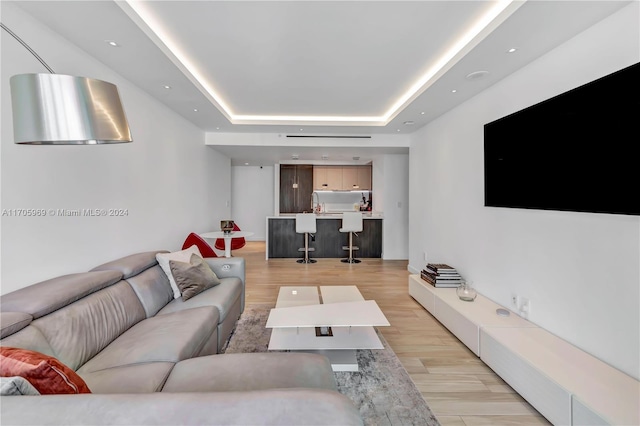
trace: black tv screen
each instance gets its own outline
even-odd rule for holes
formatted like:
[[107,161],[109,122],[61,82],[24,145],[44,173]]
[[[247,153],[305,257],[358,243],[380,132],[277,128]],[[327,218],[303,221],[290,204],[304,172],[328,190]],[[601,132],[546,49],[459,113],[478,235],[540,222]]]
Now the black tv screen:
[[527,108],[484,125],[484,158],[485,206],[601,213],[640,215],[640,98],[640,62],[626,68]]

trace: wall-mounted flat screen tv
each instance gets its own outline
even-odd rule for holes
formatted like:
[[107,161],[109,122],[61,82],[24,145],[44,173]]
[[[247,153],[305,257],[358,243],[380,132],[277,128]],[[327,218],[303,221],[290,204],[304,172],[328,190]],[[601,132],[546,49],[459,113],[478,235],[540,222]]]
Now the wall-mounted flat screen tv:
[[626,68],[522,110],[486,124],[484,128],[484,162],[485,206],[634,215],[640,215],[640,98],[640,62]]

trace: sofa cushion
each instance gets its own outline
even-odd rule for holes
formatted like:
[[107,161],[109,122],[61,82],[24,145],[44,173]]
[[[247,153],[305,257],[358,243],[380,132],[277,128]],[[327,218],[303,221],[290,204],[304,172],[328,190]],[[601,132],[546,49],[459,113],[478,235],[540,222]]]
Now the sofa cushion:
[[1,329],[0,334],[0,339],[4,338],[11,335],[27,326],[33,319],[32,315],[26,313],[18,312],[0,312],[0,325]]
[[124,278],[131,286],[145,309],[146,317],[152,317],[165,305],[173,298],[173,292],[168,277],[159,265],[157,260],[156,255],[170,253],[165,250],[160,250],[134,254],[103,264],[92,269],[92,271],[113,270],[121,272]]
[[214,306],[218,309],[220,317],[219,322],[224,321],[234,304],[240,297],[243,291],[242,281],[238,278],[220,278],[221,283],[214,287],[204,291],[185,301],[181,298],[175,299],[159,311],[157,315],[163,315],[167,314],[204,306]]
[[39,329],[30,324],[26,327],[4,338],[0,342],[0,346],[23,348],[39,352],[50,356],[57,357],[47,338]]
[[77,372],[83,374],[120,366],[152,362],[176,362],[199,355],[201,350],[214,335],[217,339],[216,328],[219,318],[218,310],[214,307],[210,306],[181,311],[168,315],[157,316],[143,320],[122,334],[103,350],[81,367]]
[[75,370],[92,358],[132,326],[145,318],[145,312],[139,300],[129,284],[125,280],[103,289],[58,310],[42,318],[34,320],[30,325],[40,330],[51,346],[56,357],[66,365]]
[[363,426],[363,420],[357,409],[348,397],[335,391],[318,389],[285,389],[248,392],[175,393],[88,395],[75,395],[71,397],[48,396],[7,398],[2,401],[2,424],[21,425],[128,425],[223,425],[227,426],[268,425],[356,425]]
[[208,289],[221,283],[219,279],[202,257],[192,253],[189,262],[182,262],[171,260],[169,262],[170,268],[174,279],[181,293],[183,302]]
[[134,254],[100,265],[92,269],[91,271],[97,271],[114,270],[122,273],[124,279],[137,275],[147,269],[152,267],[158,263],[156,257],[157,254],[162,253],[169,253],[165,250],[159,250]]
[[195,245],[183,250],[169,253],[158,253],[156,256],[158,262],[168,278],[174,294],[174,298],[182,297],[180,291],[172,275],[169,264],[170,260],[185,262],[189,262],[192,254],[196,254],[202,257],[197,246]]
[[68,394],[91,393],[83,379],[74,371],[53,357],[37,352],[20,348],[0,347],[0,376],[6,377],[19,376],[24,378],[35,387],[40,394]]
[[80,374],[93,393],[103,394],[110,393],[146,393],[157,392],[161,390],[167,378],[175,365],[173,362],[153,362],[147,363],[128,365],[110,368],[94,372]]
[[156,315],[158,311],[173,299],[173,291],[165,274],[158,264],[144,271],[139,274],[126,279],[140,300],[145,311],[147,319],[148,318]]
[[28,381],[22,377],[18,376],[11,377],[0,377],[0,395],[5,396],[28,395],[40,395],[36,388]]
[[162,390],[164,392],[211,392],[244,391],[285,388],[310,388],[337,389],[334,373],[328,358],[322,355],[306,353],[239,353],[207,356],[185,360],[176,364]]
[[32,315],[34,319],[41,317],[97,291],[109,286],[121,280],[122,274],[117,271],[98,271],[66,275],[41,282],[4,295],[0,297],[0,310],[4,312],[23,312]]

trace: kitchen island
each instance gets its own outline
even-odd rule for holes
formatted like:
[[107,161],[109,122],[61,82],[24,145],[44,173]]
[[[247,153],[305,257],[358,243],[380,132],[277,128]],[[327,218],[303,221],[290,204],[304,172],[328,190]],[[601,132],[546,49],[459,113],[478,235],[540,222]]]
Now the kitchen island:
[[[282,214],[278,216],[271,216],[266,218],[267,224],[266,258],[299,258],[303,254],[297,250],[304,246],[304,234],[297,234],[295,228],[295,214]],[[309,254],[313,258],[346,258],[349,253],[341,248],[348,245],[348,233],[340,233],[342,215],[334,213],[317,214],[315,241],[310,238],[309,247],[316,249]],[[358,258],[382,258],[382,214],[368,212],[363,214],[363,231],[358,233],[358,237],[354,237],[354,245],[360,248],[353,254]]]

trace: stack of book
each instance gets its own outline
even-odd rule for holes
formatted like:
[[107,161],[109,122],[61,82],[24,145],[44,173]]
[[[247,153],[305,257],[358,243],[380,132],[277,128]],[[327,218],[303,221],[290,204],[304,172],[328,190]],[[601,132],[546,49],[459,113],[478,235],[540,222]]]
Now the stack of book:
[[448,265],[444,264],[438,264],[428,263],[425,268],[421,272],[421,278],[435,287],[446,288],[456,288],[464,281],[455,269]]

